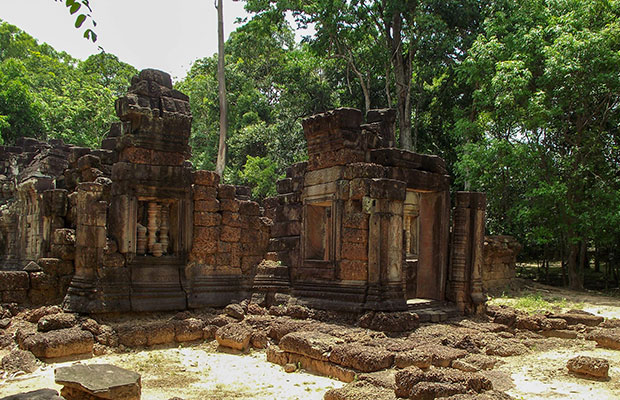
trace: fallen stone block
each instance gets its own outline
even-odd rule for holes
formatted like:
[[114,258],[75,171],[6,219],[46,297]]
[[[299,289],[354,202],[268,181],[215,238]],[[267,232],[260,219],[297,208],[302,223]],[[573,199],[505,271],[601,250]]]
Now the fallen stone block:
[[203,338],[204,321],[194,318],[189,318],[182,320],[178,321],[174,321],[175,340],[178,342],[186,342],[198,340]]
[[567,365],[566,365],[569,371],[575,374],[600,379],[605,379],[609,377],[608,373],[609,371],[609,363],[607,359],[584,356],[579,356],[568,360]]
[[215,337],[219,345],[225,347],[235,349],[233,350],[245,351],[249,348],[252,332],[250,327],[243,323],[235,323],[226,325],[217,329]]
[[392,366],[394,359],[394,353],[381,348],[361,345],[352,343],[337,345],[333,347],[329,356],[329,361],[342,366],[352,368],[358,371],[365,372],[373,372],[389,368]]
[[40,332],[46,332],[54,330],[70,328],[77,324],[77,319],[75,315],[70,313],[59,313],[43,316],[38,322],[37,327]]
[[33,373],[37,368],[37,361],[35,356],[31,352],[17,349],[6,355],[2,358],[1,363],[2,369],[9,373],[12,373],[20,371],[27,373]]
[[433,363],[433,354],[427,351],[414,349],[413,350],[398,352],[395,355],[394,363],[397,367],[401,368],[405,368],[411,366],[425,369],[430,367]]
[[64,357],[83,354],[91,354],[93,350],[94,340],[93,336],[90,332],[75,328],[70,328],[35,334],[28,337],[24,340],[23,345],[24,349],[30,351],[39,358],[53,358]]
[[457,359],[465,357],[469,353],[465,350],[452,348],[447,346],[439,345],[428,345],[424,346],[420,346],[419,350],[425,353],[432,355],[432,364],[439,367],[449,367],[452,362]]
[[586,336],[586,339],[596,341],[598,346],[611,349],[620,350],[620,328],[615,328],[613,329],[602,329],[591,332],[590,334]]
[[578,310],[570,310],[569,312],[561,314],[555,314],[551,317],[564,319],[568,325],[576,325],[581,324],[592,327],[600,325],[603,322],[604,318],[584,311]]
[[315,331],[304,331],[302,332],[294,332],[286,334],[279,342],[279,347],[284,351],[304,355],[311,358],[328,362],[330,353],[335,346],[344,343],[343,340],[327,334]]
[[414,400],[432,400],[438,398],[442,398],[458,394],[466,393],[467,389],[464,385],[456,383],[432,382],[420,382],[413,386],[409,394],[408,398]]
[[55,382],[63,387],[60,394],[67,400],[98,399],[123,400],[139,400],[141,395],[141,376],[137,373],[113,365],[105,364],[95,364],[89,365],[77,364],[67,367],[63,367],[55,369]]
[[353,399],[358,400],[397,400],[393,390],[387,389],[383,387],[376,386],[370,383],[363,381],[356,381],[337,389],[331,389],[325,393],[324,400],[349,400]]

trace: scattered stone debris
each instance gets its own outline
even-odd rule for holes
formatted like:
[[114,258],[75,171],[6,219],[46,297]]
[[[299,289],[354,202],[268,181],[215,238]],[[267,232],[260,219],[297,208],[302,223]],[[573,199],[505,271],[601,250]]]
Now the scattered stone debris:
[[614,328],[610,329],[602,329],[594,331],[587,335],[586,339],[596,341],[598,346],[602,347],[616,350],[620,350],[620,328]]
[[11,352],[2,358],[1,363],[2,369],[3,369],[10,374],[20,371],[26,373],[31,373],[35,371],[38,367],[36,358],[31,352],[18,349],[16,349]]
[[601,379],[605,379],[609,377],[608,373],[609,371],[609,363],[606,359],[584,356],[579,356],[569,360],[566,365],[569,371],[578,375],[586,376]]
[[252,330],[245,323],[236,323],[232,324],[229,324],[219,328],[215,333],[215,338],[220,346],[240,351],[246,351],[249,347],[252,334]]
[[140,400],[141,392],[141,378],[139,374],[113,365],[105,364],[93,364],[89,365],[77,364],[72,366],[57,368],[55,371],[55,380],[57,384],[64,385],[60,393],[66,400],[101,399],[130,400]]

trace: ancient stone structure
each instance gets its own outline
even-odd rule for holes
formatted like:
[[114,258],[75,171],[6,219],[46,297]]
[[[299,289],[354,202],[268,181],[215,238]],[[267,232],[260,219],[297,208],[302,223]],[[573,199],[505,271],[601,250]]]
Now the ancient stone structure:
[[510,285],[516,275],[516,258],[522,247],[513,236],[485,236],[484,240],[483,255],[483,264],[482,275],[483,287],[485,291],[504,288]]
[[450,204],[449,179],[443,159],[394,148],[394,110],[371,110],[364,125],[360,110],[339,109],[305,119],[303,126],[308,145],[308,161],[289,167],[285,178],[277,183],[278,196],[260,204],[249,200],[250,188],[220,184],[218,175],[209,171],[195,171],[188,161],[191,118],[187,96],[173,89],[169,74],[146,69],[133,79],[128,94],[117,101],[116,109],[120,122],[113,124],[100,149],[94,150],[52,142],[48,144],[29,139],[1,149],[0,245],[4,278],[0,280],[1,300],[36,303],[53,302],[64,296],[64,309],[79,312],[161,311],[224,305],[252,296],[257,303],[296,302],[326,309],[392,311],[407,310],[407,300],[413,298],[454,301],[463,312],[477,312],[484,303],[481,281],[485,196],[477,193],[457,193],[450,245]]
[[303,124],[308,146],[308,161],[289,168],[286,178],[277,183],[279,195],[275,204],[270,250],[277,252],[278,261],[289,268],[292,295],[310,305],[321,308],[347,309],[406,310],[406,298],[421,297],[444,300],[447,274],[449,222],[449,181],[443,160],[435,156],[422,155],[389,147],[394,143],[393,123],[395,115],[392,110],[369,112],[368,124],[362,125],[362,113],[353,109],[340,109],[306,119]]

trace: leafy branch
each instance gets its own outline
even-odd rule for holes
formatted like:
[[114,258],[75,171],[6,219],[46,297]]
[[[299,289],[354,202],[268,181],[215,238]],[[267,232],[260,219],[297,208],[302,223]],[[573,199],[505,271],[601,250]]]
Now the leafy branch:
[[[89,0],[64,0],[64,3],[67,9],[68,8],[71,15],[75,15],[77,14],[75,22],[75,28],[78,29],[82,28],[87,20],[91,22],[93,29],[97,25],[96,21],[91,17],[92,10],[89,3]],[[97,35],[92,28],[86,28],[83,33],[83,37],[89,40],[91,40],[94,44],[97,40]],[[63,0],[56,0],[54,1],[63,3]],[[84,12],[78,13],[81,9]]]

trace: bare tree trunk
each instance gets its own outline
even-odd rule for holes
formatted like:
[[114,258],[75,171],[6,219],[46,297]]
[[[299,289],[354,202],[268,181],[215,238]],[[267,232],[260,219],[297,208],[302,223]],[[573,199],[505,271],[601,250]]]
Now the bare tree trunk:
[[580,272],[579,263],[580,243],[569,243],[567,266],[568,274],[568,283],[569,288],[575,290],[579,290],[583,289],[583,278]]
[[392,21],[392,29],[393,37],[391,41],[391,47],[397,98],[397,109],[399,128],[400,148],[407,150],[412,150],[411,130],[412,126],[411,121],[411,103],[410,99],[411,87],[411,54],[407,57],[403,54],[402,25],[402,17],[400,13],[394,13]]
[[225,168],[227,148],[226,145],[228,119],[227,116],[227,102],[226,95],[225,72],[224,36],[223,21],[223,0],[216,0],[217,2],[216,6],[218,13],[218,88],[220,111],[220,128],[218,154],[216,165],[216,172],[221,176]]
[[392,108],[392,101],[390,89],[390,71],[391,73],[390,64],[388,63],[386,64],[385,85],[385,89],[387,102],[387,106],[388,108]]

